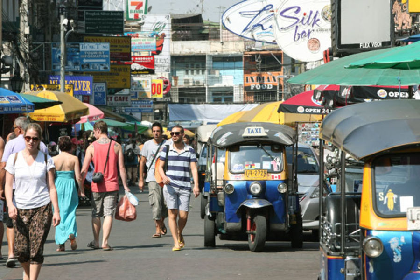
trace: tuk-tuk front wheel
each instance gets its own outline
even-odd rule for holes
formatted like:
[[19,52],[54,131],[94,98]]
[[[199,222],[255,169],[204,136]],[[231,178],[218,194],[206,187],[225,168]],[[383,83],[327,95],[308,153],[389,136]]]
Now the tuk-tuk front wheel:
[[251,228],[248,234],[248,241],[249,247],[252,252],[259,252],[263,250],[265,245],[267,232],[266,229],[266,217],[261,215],[257,215],[252,218],[251,224]]
[[215,240],[216,232],[215,225],[215,221],[211,219],[210,218],[208,215],[205,215],[204,220],[204,246],[207,247],[215,247],[216,243]]

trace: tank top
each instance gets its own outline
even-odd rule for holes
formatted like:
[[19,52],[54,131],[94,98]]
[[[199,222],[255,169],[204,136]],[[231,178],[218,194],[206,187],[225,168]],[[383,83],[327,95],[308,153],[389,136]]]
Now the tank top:
[[[100,183],[91,182],[91,190],[94,192],[104,192],[119,191],[118,164],[118,155],[114,151],[115,141],[112,141],[111,146],[109,150],[109,156],[104,175],[104,180]],[[94,152],[93,158],[94,168],[94,172],[104,172],[104,168],[108,150],[110,143],[99,143],[96,141],[93,142]]]

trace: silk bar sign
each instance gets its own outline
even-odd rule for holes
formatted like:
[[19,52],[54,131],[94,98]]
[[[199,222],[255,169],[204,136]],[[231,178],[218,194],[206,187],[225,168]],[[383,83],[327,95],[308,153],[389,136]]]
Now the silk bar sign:
[[107,106],[128,107],[130,107],[132,104],[130,95],[113,95],[111,96],[107,96]]

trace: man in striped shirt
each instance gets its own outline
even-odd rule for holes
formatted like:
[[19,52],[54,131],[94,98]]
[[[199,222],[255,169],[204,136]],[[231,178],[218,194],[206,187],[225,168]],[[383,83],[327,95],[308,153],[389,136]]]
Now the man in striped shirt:
[[[165,199],[167,203],[168,211],[168,222],[174,241],[173,251],[180,251],[185,245],[182,232],[187,222],[191,189],[190,177],[192,173],[194,184],[193,192],[196,198],[199,195],[197,167],[196,162],[197,162],[195,150],[183,142],[184,128],[177,125],[172,128],[171,134],[173,143],[164,147],[160,155],[161,162],[159,168],[159,172],[165,185],[163,191]],[[167,160],[167,168],[164,167]]]

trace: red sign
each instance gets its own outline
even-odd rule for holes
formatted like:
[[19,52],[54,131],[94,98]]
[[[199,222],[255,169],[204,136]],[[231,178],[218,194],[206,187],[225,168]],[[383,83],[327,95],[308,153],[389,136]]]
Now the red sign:
[[154,74],[155,65],[154,64],[154,56],[133,56],[132,59],[131,70],[131,74],[135,75],[144,74]]

